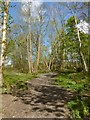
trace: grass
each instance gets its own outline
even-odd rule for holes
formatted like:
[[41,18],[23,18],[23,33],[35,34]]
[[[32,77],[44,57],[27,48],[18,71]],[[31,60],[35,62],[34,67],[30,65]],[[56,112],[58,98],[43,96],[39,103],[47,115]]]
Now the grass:
[[4,80],[3,89],[3,93],[9,93],[11,88],[11,87],[16,86],[18,90],[19,89],[22,88],[22,89],[26,87],[25,84],[25,82],[32,79],[33,78],[37,77],[37,74],[27,74],[23,73],[9,72],[5,71],[4,74]]
[[83,75],[83,73],[61,73],[56,79],[55,84],[62,87],[69,89],[73,91],[78,91],[76,90],[83,89],[85,86],[88,78],[86,77],[88,76]]
[[84,100],[76,99],[74,100],[73,100],[69,102],[68,101],[68,106],[71,111],[71,113],[74,119],[75,118],[80,118],[81,119],[88,115],[89,115],[90,110],[89,106],[90,108],[90,101],[88,98],[87,102],[83,99]]
[[[88,77],[88,76],[81,72],[82,73],[62,73],[56,77],[56,79],[55,84],[61,87],[63,87],[70,90],[74,92],[77,92],[78,94],[74,99],[69,101],[67,104],[69,109],[70,109],[72,117],[75,119],[80,118],[78,119],[82,119],[87,116],[90,115],[90,95],[89,97],[90,93],[90,88],[88,83],[90,83]],[[85,95],[87,92],[87,97],[83,97],[84,93]]]

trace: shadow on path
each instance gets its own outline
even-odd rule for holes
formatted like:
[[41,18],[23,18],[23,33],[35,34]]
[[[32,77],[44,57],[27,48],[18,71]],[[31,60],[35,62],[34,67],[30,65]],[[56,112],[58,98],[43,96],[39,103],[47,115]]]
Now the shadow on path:
[[[46,115],[46,114],[52,117],[56,117],[69,118],[70,116],[69,111],[66,105],[66,104],[69,100],[73,98],[73,94],[69,91],[66,90],[66,89],[58,87],[53,85],[49,85],[47,84],[48,82],[44,85],[44,82],[42,86],[42,82],[41,84],[36,84],[35,81],[39,82],[39,80],[37,77],[34,82],[34,84],[35,82],[35,87],[33,83],[33,86],[31,82],[28,86],[28,89],[22,92],[18,92],[16,96],[20,98],[24,104],[26,104],[30,105],[31,109],[32,112],[36,112],[36,111]],[[43,76],[40,82],[44,80],[46,80],[50,82],[51,80],[52,82],[52,78],[56,76],[54,75],[48,75],[50,74],[46,75],[45,74],[44,79]],[[46,79],[45,77],[46,76]]]

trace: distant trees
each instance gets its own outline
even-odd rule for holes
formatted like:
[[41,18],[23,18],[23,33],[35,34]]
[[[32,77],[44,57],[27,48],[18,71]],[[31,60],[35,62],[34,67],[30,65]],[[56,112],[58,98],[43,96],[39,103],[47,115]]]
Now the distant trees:
[[25,8],[23,7],[22,9],[26,18],[26,20],[28,24],[28,29],[27,42],[27,49],[28,61],[28,65],[29,71],[27,72],[31,73],[32,71],[32,44],[31,31],[31,11],[32,13],[31,8],[32,2],[26,2],[24,6],[25,6]]
[[[21,6],[23,9],[22,15],[23,21],[16,23],[11,26],[10,27],[10,31],[7,32],[7,40],[5,44],[4,42],[4,46],[7,42],[7,50],[5,47],[3,55],[4,54],[5,55],[5,50],[8,61],[11,63],[11,67],[17,71],[26,73],[29,72],[30,74],[34,72],[44,71],[48,71],[53,70],[53,71],[57,70],[61,72],[69,69],[74,70],[80,71],[80,68],[82,71],[82,69],[87,72],[88,70],[87,61],[88,63],[88,35],[83,33],[78,30],[76,26],[80,21],[81,17],[79,16],[83,14],[81,11],[83,4],[79,3],[78,4],[78,8],[76,9],[77,5],[76,3],[74,7],[72,7],[74,3],[68,5],[67,3],[59,4],[55,3],[55,8],[50,8],[53,9],[49,11],[50,7],[50,6],[45,7],[43,4],[40,4],[39,7],[35,7],[35,9],[32,9],[33,3],[29,2],[31,3],[24,3]],[[64,7],[68,10],[68,14],[70,11],[70,16],[66,18],[66,13],[64,13],[63,8]],[[74,14],[75,10],[76,10],[79,9],[81,14]],[[6,36],[6,32],[3,31],[4,35],[5,36]],[[0,57],[5,59],[5,57]],[[36,13],[35,11],[36,8]],[[34,12],[35,14],[32,13]]]
[[[73,70],[78,69],[78,71],[81,71],[82,69],[87,72],[88,70],[87,64],[88,60],[88,35],[80,32],[79,29],[76,28],[77,24],[79,23],[81,18],[82,18],[86,19],[83,12],[85,11],[84,5],[85,7],[86,5],[87,4],[79,3],[64,3],[66,4],[62,3],[64,4],[57,4],[55,8],[56,10],[54,11],[53,9],[51,10],[59,14],[58,15],[57,17],[55,13],[55,19],[53,15],[52,27],[53,25],[55,33],[54,35],[56,37],[54,38],[55,40],[53,43],[51,48],[52,48],[51,52],[52,60],[53,60],[52,65],[54,70],[58,70],[61,71],[66,69],[69,68]],[[62,8],[63,7],[65,7],[71,13],[71,17],[68,18],[66,22],[65,17],[65,13],[63,13]],[[60,19],[59,18],[60,28],[58,23],[57,21],[59,17]],[[82,14],[78,14],[78,10],[80,13]],[[62,15],[60,18],[59,15],[62,14]],[[60,11],[61,9],[61,13]]]
[[[29,73],[33,72],[34,68],[33,69],[33,54],[32,56],[33,52],[33,42],[36,41],[36,65],[34,67],[35,67],[35,71],[37,71],[39,67],[40,56],[41,44],[41,33],[42,35],[41,31],[43,20],[43,16],[41,12],[42,12],[41,7],[40,9],[41,4],[39,3],[35,3],[35,6],[32,0],[31,2],[26,3],[28,4],[24,3],[26,4],[26,8],[25,5],[23,10],[25,14],[25,15],[27,18],[27,20],[26,20],[28,24],[28,28],[29,32],[27,36],[27,51],[28,55],[27,53],[28,57],[29,72]],[[37,32],[35,33],[33,30],[33,27],[35,27],[34,24],[36,24],[37,22],[38,26],[36,25],[37,27],[35,31]],[[32,38],[32,35],[33,37],[36,33],[37,33],[37,34],[36,36]],[[37,39],[33,41],[33,38]]]

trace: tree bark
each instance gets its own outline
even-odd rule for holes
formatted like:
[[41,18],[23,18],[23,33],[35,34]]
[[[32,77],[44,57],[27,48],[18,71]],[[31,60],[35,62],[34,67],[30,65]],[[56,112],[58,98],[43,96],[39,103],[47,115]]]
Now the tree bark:
[[41,32],[42,20],[42,15],[40,15],[40,34],[39,35],[37,43],[38,42],[37,46],[38,44],[37,49],[37,54],[36,67],[36,72],[38,70],[39,66],[40,57],[41,45]]
[[31,34],[30,32],[27,38],[27,48],[28,60],[29,72],[30,74],[32,71],[32,43],[31,38]]
[[31,2],[28,2],[29,6],[29,33],[27,39],[27,49],[28,59],[29,73],[32,73],[32,45],[31,32]]
[[[82,45],[80,37],[80,34],[78,28],[77,29],[77,33],[79,45],[79,49],[81,60],[82,60],[85,71],[88,72],[88,68],[83,54],[81,49]],[[74,16],[75,20],[75,24],[77,25],[77,20],[76,15]]]
[[8,18],[8,14],[9,2],[11,1],[8,0],[4,2],[4,14],[3,25],[2,38],[1,51],[1,58],[0,71],[0,86],[4,85],[3,84],[3,71],[5,58],[6,46],[6,40],[7,28]]
[[41,46],[40,41],[40,37],[39,37],[37,42],[38,42],[37,46],[38,44],[37,49],[37,55],[36,68],[36,72],[38,70],[40,58],[40,52]]
[[49,71],[51,70],[51,66],[52,62],[51,57],[50,58],[48,67]]

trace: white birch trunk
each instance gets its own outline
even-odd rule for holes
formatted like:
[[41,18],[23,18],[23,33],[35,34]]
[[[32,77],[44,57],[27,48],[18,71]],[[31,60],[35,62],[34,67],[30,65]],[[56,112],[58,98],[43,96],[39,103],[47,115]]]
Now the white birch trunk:
[[29,32],[27,42],[27,47],[28,59],[29,73],[32,73],[32,45],[31,32],[31,2],[28,2],[29,6]]
[[36,72],[38,70],[39,66],[40,57],[41,45],[41,32],[42,20],[42,16],[40,16],[40,34],[38,40],[37,55],[36,68]]
[[36,70],[38,70],[40,57],[40,47],[41,49],[40,44],[40,37],[38,41],[38,46],[37,57]]
[[6,46],[6,40],[7,28],[8,18],[8,14],[9,2],[11,1],[8,0],[4,2],[4,16],[3,25],[2,38],[1,51],[1,57],[0,70],[0,86],[2,86],[3,82],[2,84],[3,80],[3,70],[5,58]]
[[[78,28],[77,28],[77,32],[79,44],[80,54],[84,67],[85,71],[88,72],[88,68],[83,54],[81,50],[82,45],[80,37],[80,34]],[[77,27],[77,25],[77,19],[75,14],[74,18],[75,16],[75,23]]]
[[33,72],[32,71],[32,45],[31,38],[31,34],[30,32],[27,38],[27,48],[28,60],[29,73]]

